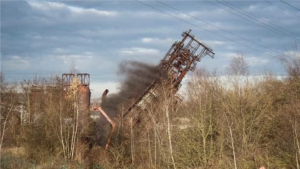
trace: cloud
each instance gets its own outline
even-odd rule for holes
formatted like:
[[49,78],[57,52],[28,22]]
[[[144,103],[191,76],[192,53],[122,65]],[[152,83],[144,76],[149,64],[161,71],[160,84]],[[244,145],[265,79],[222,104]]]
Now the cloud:
[[[229,54],[233,56],[237,53],[243,53],[246,59],[257,71],[259,67],[269,66],[274,70],[281,70],[268,55],[278,55],[273,49],[281,53],[296,43],[284,35],[278,34],[239,17],[239,13],[235,15],[207,2],[200,3],[195,1],[183,2],[184,1],[163,2],[199,19],[195,19],[154,1],[144,2],[175,17],[170,16],[133,1],[128,2],[94,1],[2,1],[1,20],[1,55],[8,60],[2,60],[4,68],[15,74],[23,74],[27,68],[27,72],[67,71],[73,60],[78,68],[85,72],[101,76],[100,80],[112,81],[118,79],[116,74],[119,63],[128,59],[141,61],[156,64],[165,54],[174,41],[180,41],[182,32],[192,28],[192,34],[213,49],[216,54],[214,59],[205,56],[198,65],[213,69],[218,68],[218,72],[224,69],[230,60]],[[293,15],[265,2],[253,1],[249,2],[237,2],[233,4],[242,9],[279,26],[296,35],[300,33],[298,18]],[[244,40],[204,23],[198,20],[206,21],[230,32],[266,47],[262,47]],[[243,44],[263,51],[259,52],[237,43]],[[189,24],[173,17],[180,18],[191,23]],[[229,9],[216,2],[211,2],[227,9]],[[200,28],[210,29],[210,32],[205,31]]]
[[118,15],[117,14],[117,12],[113,11],[105,11],[93,9],[87,9],[76,7],[67,7],[73,12],[79,14],[92,14],[90,15],[94,14],[104,16],[110,17]]
[[29,61],[25,59],[20,57],[21,56],[13,55],[15,56],[11,56],[10,55],[9,60],[4,60],[3,63],[4,70],[24,70],[29,68],[31,64],[30,63]]
[[74,14],[81,15],[94,15],[110,17],[116,16],[118,13],[114,11],[96,10],[98,9],[90,8],[84,8],[80,7],[72,6],[57,2],[44,2],[28,1],[28,4],[32,7],[38,10],[48,11],[48,13],[51,9],[52,11],[57,10],[55,11],[60,10],[60,11],[67,10],[72,13]]
[[65,64],[75,60],[82,59],[84,59],[84,55],[78,55],[72,54],[70,55],[61,55],[55,56],[60,60],[64,62],[62,63],[66,63]]
[[61,9],[65,7],[65,5],[61,3],[53,2],[40,2],[32,1],[28,1],[28,3],[31,7],[41,10],[59,9]]
[[161,54],[161,52],[159,50],[155,49],[147,48],[134,47],[130,48],[124,48],[120,50],[120,54],[124,56],[129,56],[134,57],[138,56],[142,57],[151,56],[160,56]]
[[68,52],[68,50],[64,49],[57,47],[59,48],[55,48],[53,52],[58,54],[62,54]]
[[[109,57],[106,56],[102,54],[103,55],[98,55],[90,51],[79,52],[77,53],[66,50],[65,51],[61,51],[61,53],[54,53],[51,55],[47,56],[47,58],[51,59],[56,63],[55,65],[59,68],[63,68],[63,71],[69,71],[69,70],[73,65],[79,72],[86,73],[90,73],[103,74],[107,76],[113,72],[116,72],[118,62],[116,62]],[[56,49],[53,51],[59,51],[62,49]]]
[[215,41],[209,40],[202,40],[206,43],[204,44],[207,44],[211,47],[220,46],[225,44],[225,42],[224,41],[220,41],[216,40]]
[[80,71],[85,71],[89,68],[93,66],[95,64],[93,59],[94,57],[94,55],[92,53],[86,52],[82,54],[71,54],[57,55],[56,58],[62,61],[63,65],[67,66],[66,65],[71,67],[72,65],[73,63],[75,67],[75,68],[79,70]]
[[270,60],[261,58],[255,57],[245,57],[246,62],[250,65],[248,66],[254,66],[265,65],[269,63],[269,61]]
[[174,40],[171,38],[164,38],[166,39],[156,38],[146,37],[141,39],[142,43],[148,44],[163,45],[170,45],[176,40]]

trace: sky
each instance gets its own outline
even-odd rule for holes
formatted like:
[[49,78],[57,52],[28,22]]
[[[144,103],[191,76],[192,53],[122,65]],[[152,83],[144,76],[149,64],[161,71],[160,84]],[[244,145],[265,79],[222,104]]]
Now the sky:
[[182,40],[181,33],[190,29],[192,34],[198,39],[212,48],[215,53],[214,59],[207,56],[198,63],[197,68],[205,68],[209,70],[216,70],[218,74],[223,75],[232,57],[242,53],[250,67],[250,74],[259,75],[271,70],[275,75],[285,75],[284,69],[277,58],[295,49],[300,41],[300,1],[283,0],[239,1],[235,0],[227,1],[220,0],[216,1],[192,0],[144,1],[62,1],[17,1],[1,0],[1,71],[7,81],[18,81],[39,76],[59,75],[63,73],[69,73],[73,64],[79,73],[89,73],[91,82],[92,98],[99,97],[104,90],[108,89],[112,92],[118,92],[118,85],[122,79],[118,72],[119,64],[125,61],[139,61],[155,65],[162,59],[174,42]]

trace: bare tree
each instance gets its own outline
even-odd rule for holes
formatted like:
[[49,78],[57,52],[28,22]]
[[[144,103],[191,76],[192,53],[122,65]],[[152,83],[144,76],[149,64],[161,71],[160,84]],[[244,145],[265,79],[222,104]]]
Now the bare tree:
[[298,49],[296,45],[293,50],[286,52],[279,57],[279,58],[281,62],[284,66],[289,76],[294,77],[300,77],[300,51],[299,53]]
[[16,107],[16,101],[17,93],[13,84],[4,83],[4,77],[2,72],[0,72],[0,116],[0,152],[1,152],[5,135],[7,131],[11,126],[10,121],[12,114]]
[[77,78],[75,77],[71,85],[68,89],[66,95],[66,100],[62,100],[60,103],[60,107],[67,106],[62,104],[70,104],[69,110],[66,110],[70,112],[68,113],[64,113],[62,107],[59,111],[59,128],[55,129],[60,132],[58,136],[63,150],[65,160],[73,160],[75,156],[76,148],[76,144],[77,146],[80,131],[79,126],[79,104],[78,87],[79,83]]
[[244,55],[240,53],[233,57],[228,68],[227,69],[227,73],[230,75],[240,75],[244,76],[249,74],[249,66],[245,59]]

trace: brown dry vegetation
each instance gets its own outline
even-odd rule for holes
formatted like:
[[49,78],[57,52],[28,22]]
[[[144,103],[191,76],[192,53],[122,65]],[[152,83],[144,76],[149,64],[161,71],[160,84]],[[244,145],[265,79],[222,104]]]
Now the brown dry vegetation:
[[[13,84],[1,83],[1,168],[153,168],[251,168],[258,168],[262,166],[269,168],[300,168],[300,138],[299,134],[300,128],[300,80],[299,71],[300,67],[299,56],[291,59],[286,57],[282,60],[287,69],[289,76],[281,80],[270,74],[258,77],[248,77],[248,66],[243,57],[239,56],[233,59],[228,71],[229,75],[225,81],[215,74],[202,69],[195,72],[188,84],[187,97],[177,108],[173,106],[173,98],[163,97],[161,101],[146,111],[140,122],[147,121],[147,125],[126,126],[127,132],[121,119],[114,135],[113,143],[108,150],[94,144],[93,132],[97,129],[92,121],[86,122],[88,127],[81,127],[76,112],[76,93],[70,94],[68,104],[61,94],[63,90],[59,92],[45,93],[39,101],[44,105],[42,115],[33,122],[21,123],[21,117],[17,110],[21,105],[28,111],[28,102],[25,91],[18,94]],[[38,83],[59,85],[59,81],[55,78]],[[69,124],[62,123],[62,119],[67,117],[74,120]],[[29,85],[23,85],[23,90],[36,82],[25,82]]]

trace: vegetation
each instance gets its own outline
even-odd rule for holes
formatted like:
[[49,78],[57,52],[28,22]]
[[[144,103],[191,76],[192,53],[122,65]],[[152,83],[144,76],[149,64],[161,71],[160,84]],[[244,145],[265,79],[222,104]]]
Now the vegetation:
[[[93,132],[97,129],[94,123],[88,120],[83,123],[91,124],[85,128],[81,125],[80,110],[78,106],[78,96],[76,92],[76,79],[73,84],[74,88],[66,93],[60,86],[59,78],[34,81],[25,81],[21,85],[5,83],[1,75],[1,137],[0,143],[1,159],[0,168],[158,168],[259,168],[263,165],[267,168],[300,168],[300,98],[300,54],[295,52],[290,56],[281,59],[288,73],[287,77],[281,79],[269,74],[258,77],[249,76],[248,66],[243,56],[239,55],[233,59],[227,70],[228,75],[225,79],[218,76],[216,72],[209,72],[203,69],[196,71],[188,84],[186,98],[178,107],[174,107],[172,99],[166,96],[159,103],[148,109],[141,123],[146,120],[148,125],[130,126],[125,133],[121,118],[114,137],[113,143],[108,150],[94,144]],[[37,85],[37,82],[41,84],[50,84],[56,89],[40,94],[38,100],[28,100],[28,91],[30,86]],[[33,104],[41,105],[40,114],[24,117],[20,111],[34,113]],[[17,86],[21,86],[23,93],[19,90]]]

